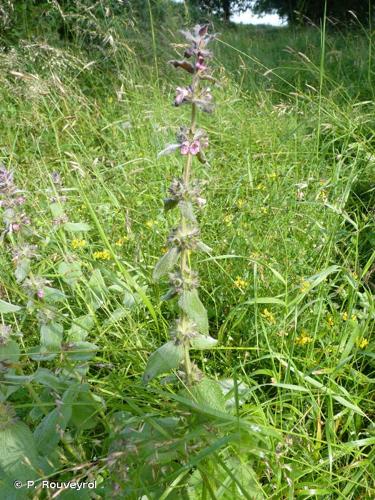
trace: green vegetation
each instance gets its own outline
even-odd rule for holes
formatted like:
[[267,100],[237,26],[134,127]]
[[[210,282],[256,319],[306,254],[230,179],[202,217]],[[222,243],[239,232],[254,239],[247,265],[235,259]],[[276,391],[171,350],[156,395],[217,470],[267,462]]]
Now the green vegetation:
[[[180,389],[167,374],[144,385],[142,379],[149,355],[169,339],[169,327],[178,314],[176,303],[160,301],[169,287],[152,279],[153,270],[178,215],[164,210],[161,202],[173,178],[181,174],[181,158],[172,156],[157,159],[158,152],[173,141],[183,113],[189,123],[188,106],[179,113],[172,107],[176,85],[183,85],[186,77],[165,62],[177,56],[182,39],[177,29],[195,24],[182,7],[154,1],[140,12],[105,11],[100,1],[94,10],[70,11],[63,19],[55,5],[16,8],[14,21],[3,30],[0,58],[1,139],[0,162],[15,175],[8,201],[24,197],[10,214],[1,197],[0,314],[0,491],[2,499],[51,498],[55,491],[45,489],[40,481],[97,481],[95,490],[63,491],[58,498],[200,499],[267,498],[372,498],[375,494],[374,316],[374,191],[375,171],[373,34],[359,25],[356,31],[330,33],[311,28],[297,30],[213,25],[221,34],[215,44],[213,66],[222,87],[212,90],[217,104],[214,115],[199,117],[209,136],[208,164],[197,166],[197,176],[206,180],[207,206],[199,216],[202,240],[214,250],[210,255],[194,254],[193,264],[200,274],[200,296],[208,311],[210,336],[219,342],[209,350],[190,350],[191,358],[207,376],[207,383],[195,390]],[[16,244],[25,251],[26,245],[37,245],[28,258],[15,253]],[[15,489],[13,481],[35,481],[34,487]],[[16,216],[26,227],[8,231]]]

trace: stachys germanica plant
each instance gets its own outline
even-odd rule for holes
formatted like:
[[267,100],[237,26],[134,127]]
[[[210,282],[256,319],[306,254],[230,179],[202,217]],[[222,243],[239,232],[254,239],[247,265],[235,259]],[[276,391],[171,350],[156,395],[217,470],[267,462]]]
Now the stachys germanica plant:
[[205,152],[209,143],[206,131],[198,127],[198,119],[200,111],[209,113],[213,111],[213,100],[209,85],[215,82],[208,65],[213,53],[206,47],[215,38],[216,34],[208,34],[208,25],[196,25],[191,32],[181,31],[187,42],[185,46],[184,59],[169,61],[176,68],[180,68],[189,74],[190,80],[185,87],[177,87],[174,104],[177,108],[183,105],[190,106],[191,113],[189,126],[180,126],[176,143],[168,145],[158,156],[162,156],[176,151],[184,161],[181,176],[173,179],[169,191],[169,195],[164,201],[165,210],[179,209],[180,219],[178,226],[172,229],[167,239],[167,251],[156,264],[153,274],[155,281],[168,275],[170,287],[163,299],[167,300],[177,298],[180,312],[174,326],[171,330],[171,340],[160,347],[149,357],[143,381],[147,382],[160,374],[174,369],[178,370],[177,375],[189,387],[202,379],[202,374],[190,357],[190,349],[208,349],[218,342],[209,335],[209,329],[207,312],[199,297],[198,290],[199,285],[198,274],[191,268],[191,256],[194,251],[210,252],[210,248],[200,240],[200,232],[195,213],[196,209],[201,209],[207,201],[201,196],[202,182],[193,178],[194,161],[206,162]]

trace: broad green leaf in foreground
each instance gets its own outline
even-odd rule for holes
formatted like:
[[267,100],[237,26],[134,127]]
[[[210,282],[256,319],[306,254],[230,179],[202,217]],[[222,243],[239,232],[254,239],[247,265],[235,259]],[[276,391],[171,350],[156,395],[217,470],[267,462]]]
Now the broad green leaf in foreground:
[[153,273],[153,279],[158,280],[162,277],[166,275],[170,271],[171,271],[176,264],[178,260],[179,254],[179,249],[176,247],[174,247],[169,250],[160,258],[155,267]]
[[4,314],[7,313],[13,313],[18,311],[22,308],[21,307],[4,301],[0,299],[0,313]]
[[182,344],[177,344],[173,341],[169,341],[157,349],[149,358],[143,378],[145,384],[160,374],[169,371],[178,367],[183,358],[184,352]]
[[193,322],[197,325],[198,329],[202,334],[207,335],[209,330],[207,312],[205,308],[199,298],[198,291],[195,289],[190,291],[186,291],[182,293],[179,300],[179,304],[181,308]]

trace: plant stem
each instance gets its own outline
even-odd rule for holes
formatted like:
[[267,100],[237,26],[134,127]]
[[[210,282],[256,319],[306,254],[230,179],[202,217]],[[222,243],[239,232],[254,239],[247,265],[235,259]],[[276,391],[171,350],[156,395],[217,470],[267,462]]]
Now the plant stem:
[[[186,378],[186,382],[188,386],[191,386],[193,382],[192,371],[192,365],[189,350],[190,347],[188,339],[184,339],[184,362]],[[181,252],[180,268],[182,279],[190,270],[190,250],[184,247]],[[187,157],[187,160],[183,170],[183,181],[186,189],[188,192],[192,167],[192,156],[190,152]],[[190,134],[191,138],[194,136],[196,124],[196,105],[193,101],[192,106],[190,129]],[[184,231],[188,223],[184,215],[181,215],[181,226]],[[189,319],[184,311],[182,311],[182,318],[183,322],[188,322]],[[193,91],[193,99],[196,83],[196,77],[194,77],[192,85]]]

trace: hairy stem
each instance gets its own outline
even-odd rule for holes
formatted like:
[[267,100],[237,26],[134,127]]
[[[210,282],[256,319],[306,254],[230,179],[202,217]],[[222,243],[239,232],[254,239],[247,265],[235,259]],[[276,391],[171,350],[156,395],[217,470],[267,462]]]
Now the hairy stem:
[[[184,363],[187,385],[191,386],[193,381],[192,372],[192,365],[189,350],[190,347],[188,339],[184,339]],[[182,277],[189,273],[190,269],[190,250],[185,248],[181,252],[180,269]],[[183,181],[187,190],[189,188],[192,166],[192,156],[189,152],[183,171]],[[196,126],[196,105],[193,101],[191,115],[190,132],[191,138],[194,135]],[[181,215],[181,225],[184,231],[188,223],[184,215]],[[181,317],[184,322],[189,320],[186,313],[182,311]],[[196,77],[194,77],[192,86],[194,95],[196,84]]]

